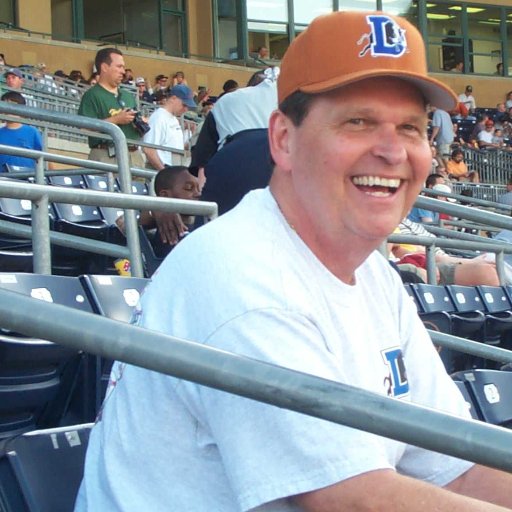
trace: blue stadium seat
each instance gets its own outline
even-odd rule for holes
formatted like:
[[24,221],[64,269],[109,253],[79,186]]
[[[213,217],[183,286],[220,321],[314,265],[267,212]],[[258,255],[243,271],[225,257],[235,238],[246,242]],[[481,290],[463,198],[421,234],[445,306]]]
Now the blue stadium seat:
[[[69,401],[77,386],[79,371],[82,364],[82,354],[75,350],[41,339],[28,337],[3,329],[0,333],[0,439],[7,438],[22,432],[39,428],[59,426],[68,410]],[[28,295],[38,299],[57,303],[92,313],[92,308],[77,278],[31,274],[16,274],[0,273],[0,287]],[[78,417],[81,422],[80,416],[82,412],[78,410]]]
[[[80,280],[96,313],[111,319],[123,322],[130,322],[133,310],[139,300],[141,293],[150,281],[149,279],[119,276],[93,275],[81,275]],[[99,411],[108,383],[112,361],[96,356],[88,362],[94,366],[95,382],[95,412]]]
[[83,474],[84,463],[91,425],[78,425],[64,428],[35,431],[5,441],[0,459],[0,511],[5,512],[72,512]]
[[503,335],[512,330],[512,305],[503,287],[483,286],[478,286],[477,289],[485,309],[484,313],[486,317],[485,328],[485,339],[486,343],[500,344]]
[[[483,334],[485,318],[484,314],[478,310],[471,310],[459,312],[456,307],[446,288],[440,285],[433,285],[417,283],[412,286],[415,292],[423,310],[427,313],[436,313],[443,312],[449,315],[451,324],[451,334],[461,337],[479,341],[483,338]],[[460,370],[473,367],[478,361],[465,354],[455,352],[447,349],[443,349],[440,354],[448,372],[451,373]]]
[[510,428],[512,428],[512,372],[488,369],[475,369],[456,373],[456,378],[465,382],[473,402],[478,410],[479,417],[485,422]]
[[466,383],[463,379],[459,378],[459,373],[457,373],[452,375],[452,378],[457,386],[463,397],[467,405],[469,411],[471,415],[472,419],[479,420],[483,420],[478,414],[478,409],[475,405],[472,397],[466,385]]

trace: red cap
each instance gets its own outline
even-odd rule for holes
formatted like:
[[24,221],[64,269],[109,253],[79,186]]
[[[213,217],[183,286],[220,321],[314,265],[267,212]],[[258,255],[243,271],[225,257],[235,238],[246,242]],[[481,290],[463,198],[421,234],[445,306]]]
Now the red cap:
[[278,83],[278,95],[279,103],[294,92],[321,93],[371,77],[396,77],[410,82],[420,90],[428,102],[435,106],[448,111],[454,109],[458,98],[448,86],[428,76],[427,69],[425,47],[420,33],[413,25],[403,18],[380,12],[352,12],[337,12],[317,17],[290,45],[283,58]]

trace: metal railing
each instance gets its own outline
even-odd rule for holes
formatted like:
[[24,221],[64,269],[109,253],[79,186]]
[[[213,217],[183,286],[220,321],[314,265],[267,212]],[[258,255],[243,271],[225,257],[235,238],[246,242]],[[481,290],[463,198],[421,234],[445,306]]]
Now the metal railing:
[[512,152],[508,150],[494,149],[477,149],[462,145],[461,149],[463,150],[465,159],[468,169],[478,171],[482,183],[498,185],[506,185],[512,174]]
[[[104,357],[121,361],[284,408],[432,450],[437,451],[512,472],[512,431],[471,420],[467,420],[350,386],[209,347],[192,341],[180,339],[55,304],[48,303],[5,290],[0,290],[0,322],[2,326],[27,335],[35,336]],[[510,352],[497,353],[492,351],[493,356],[504,361],[512,361]],[[436,339],[447,344],[446,339],[436,334]],[[469,353],[474,349],[469,343],[464,349]],[[54,318],[66,318],[66,322],[55,322]]]
[[[423,225],[427,230],[433,228],[433,234],[447,235],[451,238],[429,237],[425,236],[394,234],[390,235],[387,240],[391,243],[419,245],[426,247],[426,267],[428,284],[437,284],[437,267],[435,253],[437,247],[447,249],[455,249],[491,252],[495,254],[496,270],[500,284],[506,284],[506,278],[504,254],[512,254],[512,244],[483,237],[477,237],[473,235],[460,233],[449,230]],[[460,218],[497,228],[512,230],[512,218],[498,213],[443,201],[420,195],[415,202],[415,206],[429,210],[443,213]],[[450,197],[463,197],[467,200],[471,200],[471,198],[435,191],[435,195]]]
[[[57,201],[60,196],[63,202],[75,202],[84,201],[80,204],[92,204],[96,206],[112,206],[125,208],[125,226],[128,249],[129,249],[132,274],[140,277],[144,276],[135,209],[141,208],[165,210],[193,214],[203,214],[217,216],[216,203],[196,202],[197,209],[187,210],[186,201],[173,200],[172,205],[180,204],[184,209],[173,210],[169,200],[154,198],[137,198],[131,195],[131,174],[126,139],[119,127],[111,123],[81,116],[74,116],[27,107],[4,102],[0,102],[0,113],[30,117],[39,120],[69,125],[107,134],[111,137],[115,145],[117,166],[90,161],[82,161],[84,167],[98,168],[113,167],[118,172],[122,192],[129,195],[129,201],[114,194],[115,198],[104,198],[105,192],[100,192],[97,198],[93,191],[78,190],[56,191],[57,187],[44,186],[44,162],[45,158],[51,161],[69,161],[69,157],[58,156],[47,153],[7,146],[3,146],[3,151],[8,154],[21,154],[25,156],[36,156],[38,160],[35,174],[37,186],[26,184],[4,182],[0,183],[0,194],[9,197],[25,198],[33,200],[32,213],[32,232],[34,251],[34,268],[40,273],[51,273],[48,208],[48,201]],[[147,173],[152,176],[155,172],[139,170],[138,173]],[[154,203],[148,203],[141,200],[161,201]],[[205,214],[201,205],[207,205]]]

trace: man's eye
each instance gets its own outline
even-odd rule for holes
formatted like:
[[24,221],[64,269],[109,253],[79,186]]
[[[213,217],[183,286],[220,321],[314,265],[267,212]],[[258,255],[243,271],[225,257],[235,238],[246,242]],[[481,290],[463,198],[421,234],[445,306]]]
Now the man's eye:
[[349,120],[349,123],[358,126],[360,126],[364,124],[365,120],[361,118],[354,118]]

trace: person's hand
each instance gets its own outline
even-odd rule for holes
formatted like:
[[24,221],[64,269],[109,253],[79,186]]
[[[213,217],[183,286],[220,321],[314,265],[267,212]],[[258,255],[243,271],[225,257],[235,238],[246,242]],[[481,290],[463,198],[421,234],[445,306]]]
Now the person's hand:
[[115,119],[115,124],[121,125],[125,125],[133,122],[136,112],[133,110],[129,109],[125,109],[120,112],[114,116],[113,117],[114,121]]
[[155,221],[161,239],[163,243],[171,245],[176,245],[184,234],[188,232],[188,229],[182,220],[180,214],[160,211],[153,211],[152,215]]

